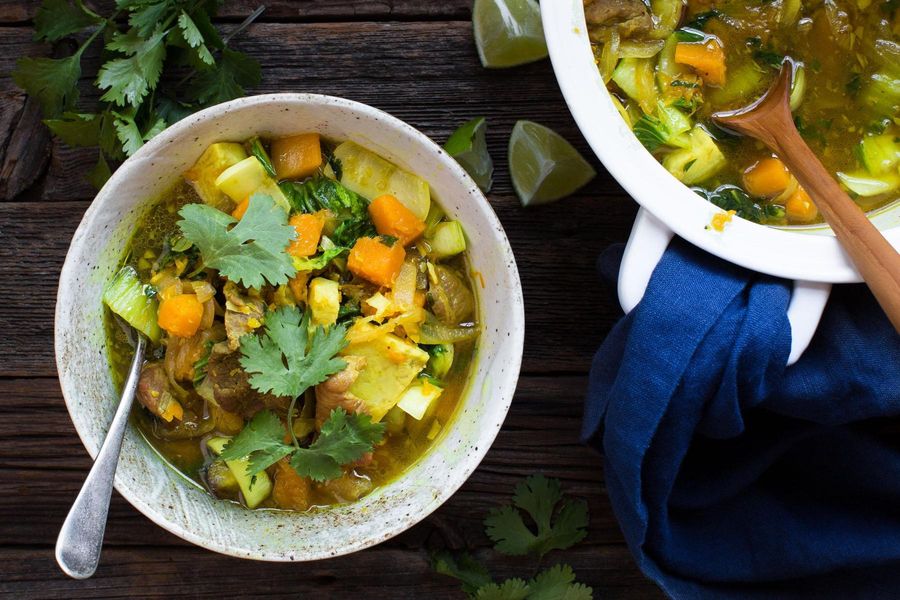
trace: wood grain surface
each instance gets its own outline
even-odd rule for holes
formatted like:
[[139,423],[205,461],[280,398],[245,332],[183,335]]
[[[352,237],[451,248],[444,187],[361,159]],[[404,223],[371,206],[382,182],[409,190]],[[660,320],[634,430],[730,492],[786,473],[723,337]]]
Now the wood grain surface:
[[[492,553],[480,522],[487,510],[506,500],[517,480],[537,472],[560,478],[567,490],[588,500],[591,512],[590,537],[574,549],[552,554],[547,560],[571,563],[581,581],[593,586],[596,598],[657,598],[661,593],[640,574],[627,550],[605,494],[600,456],[578,444],[581,409],[591,355],[621,313],[611,291],[596,276],[595,259],[606,246],[626,240],[636,207],[593,157],[569,115],[547,61],[511,70],[482,70],[472,43],[469,0],[270,0],[265,15],[234,43],[263,63],[263,82],[251,92],[300,91],[343,96],[385,109],[442,142],[459,123],[481,114],[489,118],[488,143],[498,169],[489,199],[509,235],[521,271],[526,303],[526,343],[523,373],[509,417],[483,464],[454,497],[419,525],[380,546],[346,557],[306,564],[268,564],[223,557],[193,546],[160,529],[114,493],[103,560],[95,577],[81,583],[63,577],[52,556],[57,531],[91,463],[70,422],[60,393],[53,356],[53,312],[58,276],[70,239],[94,193],[81,176],[96,161],[95,151],[69,148],[50,138],[40,122],[40,113],[13,84],[10,75],[17,57],[51,50],[33,42],[31,22],[39,2],[0,0],[0,274],[0,494],[0,596],[14,598],[219,598],[235,596],[277,598],[463,598],[455,581],[431,573],[427,559],[434,548],[468,549],[489,564],[497,577],[528,574],[534,565]],[[558,130],[594,162],[600,176],[573,198],[550,206],[523,210],[512,192],[506,165],[506,142],[517,119],[532,119]],[[218,25],[226,31],[259,4],[250,0],[225,0]],[[98,61],[97,51],[85,55],[82,91],[86,106],[97,97],[88,80]],[[112,2],[87,2],[101,8]]]

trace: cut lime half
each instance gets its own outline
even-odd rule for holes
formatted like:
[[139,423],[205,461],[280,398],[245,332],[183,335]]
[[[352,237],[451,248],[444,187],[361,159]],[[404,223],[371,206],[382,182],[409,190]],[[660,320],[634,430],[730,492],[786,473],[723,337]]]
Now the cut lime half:
[[530,121],[517,121],[510,139],[508,156],[511,179],[515,190],[523,206],[542,204],[552,202],[570,195],[593,179],[597,173],[572,145],[551,129]]
[[488,152],[485,138],[486,122],[485,117],[478,117],[460,126],[450,137],[443,147],[469,174],[484,193],[488,192],[492,185],[492,177],[494,168],[492,158]]
[[502,68],[515,66],[543,59],[548,55],[541,19],[539,5],[533,0],[475,0],[473,11],[473,26],[476,45],[483,66],[489,68]]

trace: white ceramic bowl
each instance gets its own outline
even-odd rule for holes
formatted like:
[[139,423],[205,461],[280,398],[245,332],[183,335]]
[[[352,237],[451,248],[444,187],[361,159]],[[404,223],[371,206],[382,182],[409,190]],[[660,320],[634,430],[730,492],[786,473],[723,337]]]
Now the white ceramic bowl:
[[176,181],[210,143],[227,140],[240,141],[257,134],[275,136],[314,131],[334,140],[352,139],[429,181],[434,196],[452,217],[462,221],[470,242],[469,254],[473,268],[483,275],[486,287],[478,290],[482,333],[470,381],[456,415],[431,450],[398,479],[352,504],[306,513],[262,510],[250,511],[229,502],[216,499],[167,465],[132,426],[126,434],[115,482],[116,490],[151,520],[184,539],[217,552],[240,557],[277,561],[304,561],[340,555],[366,548],[400,533],[429,515],[460,487],[486,454],[508,411],[518,377],[523,345],[524,319],[521,286],[514,258],[501,224],[476,185],[458,164],[422,133],[382,111],[352,101],[309,94],[275,94],[240,99],[199,112],[164,131],[123,164],[101,190],[76,230],[61,274],[56,309],[55,336],[57,367],[66,404],[76,429],[91,456],[96,456],[119,398],[110,374],[102,319],[101,290],[119,265],[127,240],[145,208]]
[[[639,142],[618,113],[600,76],[590,47],[582,0],[557,0],[541,3],[543,25],[553,67],[563,94],[576,122],[591,147],[607,169],[642,208],[635,225],[623,265],[619,288],[620,301],[627,312],[642,296],[652,271],[672,236],[676,234],[707,251],[724,259],[753,270],[798,281],[790,313],[794,334],[793,362],[799,356],[815,329],[832,283],[859,282],[860,276],[828,227],[773,228],[736,217],[721,234],[707,228],[712,216],[720,210],[691,191],[668,172]],[[895,248],[900,248],[900,201],[872,214],[872,220]]]

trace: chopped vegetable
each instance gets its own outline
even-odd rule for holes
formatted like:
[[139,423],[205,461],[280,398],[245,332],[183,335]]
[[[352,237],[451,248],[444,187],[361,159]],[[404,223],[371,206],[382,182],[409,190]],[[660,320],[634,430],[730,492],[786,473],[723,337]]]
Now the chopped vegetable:
[[430,356],[427,367],[429,373],[438,379],[442,379],[447,376],[453,363],[455,353],[453,344],[448,343],[435,345],[428,348],[428,352]]
[[287,249],[288,254],[298,257],[307,257],[315,254],[320,242],[325,222],[325,218],[322,212],[310,214],[307,213],[292,215],[289,220],[289,224],[294,227],[296,233],[296,237],[290,244]]
[[426,380],[413,382],[402,394],[396,406],[417,420],[421,420],[432,403],[439,398],[443,392],[442,388],[432,384]]
[[341,163],[342,169],[341,183],[350,190],[366,198],[375,198],[384,194],[390,194],[402,202],[420,221],[426,218],[431,203],[429,185],[425,180],[402,169],[374,153],[353,142],[349,141],[341,144],[334,150],[333,155]]
[[155,296],[155,291],[152,287],[142,283],[133,267],[125,266],[119,270],[104,290],[103,301],[111,311],[123,319],[130,325],[145,335],[154,343],[159,341],[161,333],[157,320],[158,302]]
[[301,179],[314,174],[323,165],[320,136],[316,133],[307,133],[289,137],[275,139],[271,145],[272,160],[278,179]]
[[818,210],[808,194],[802,187],[798,187],[796,191],[787,199],[785,206],[785,212],[789,221],[799,223],[806,223],[814,221],[818,216]]
[[427,313],[425,321],[421,324],[420,331],[420,343],[428,345],[445,344],[451,344],[459,342],[471,340],[477,337],[479,331],[477,327],[471,326],[460,326],[456,327],[447,325],[443,323],[432,315]]
[[277,204],[286,210],[290,209],[289,204],[283,193],[267,173],[259,159],[254,156],[250,156],[226,169],[216,178],[215,185],[218,189],[232,199],[235,203],[239,203],[256,193],[261,193],[271,196]]
[[367,202],[363,197],[331,179],[323,177],[316,177],[301,184],[286,182],[281,185],[282,190],[286,193],[293,210],[302,213],[313,213],[324,210],[330,212],[330,219],[337,223],[329,234],[332,240],[339,246],[350,247],[359,237],[374,236],[376,232],[367,212]]
[[380,286],[391,287],[403,264],[405,257],[404,247],[398,243],[389,245],[377,238],[360,237],[356,242],[349,255],[347,265],[348,269],[358,276]]
[[231,216],[238,220],[240,220],[244,215],[249,207],[250,198],[248,197],[240,202],[231,213]]
[[759,161],[747,169],[743,175],[744,188],[752,195],[763,198],[776,196],[782,193],[790,184],[791,176],[784,164],[778,158],[770,157]]
[[693,68],[704,80],[708,85],[721,86],[726,83],[726,70],[724,50],[721,43],[717,39],[713,38],[701,43],[678,43],[675,50],[675,63],[685,64]]
[[857,148],[860,161],[871,175],[876,176],[885,174],[895,169],[900,160],[900,139],[896,135],[886,134],[877,135],[864,137]]
[[663,166],[683,183],[690,185],[702,182],[710,178],[723,168],[727,162],[724,156],[711,137],[701,126],[696,125],[689,134],[690,147],[673,151],[663,158]]
[[309,283],[308,304],[312,314],[312,321],[313,325],[330,326],[336,323],[339,312],[341,301],[341,294],[338,282],[318,276]]
[[203,305],[194,294],[180,294],[164,299],[159,306],[158,325],[172,335],[180,337],[191,337],[198,331],[204,312]]
[[184,177],[193,187],[204,203],[221,210],[228,210],[233,205],[233,201],[214,184],[223,171],[247,158],[247,154],[239,143],[222,142],[210,145],[191,168],[184,173]]
[[379,235],[396,237],[404,247],[417,238],[424,232],[426,227],[425,222],[420,219],[395,197],[389,194],[384,194],[374,199],[368,206],[368,211]]
[[625,58],[620,60],[612,76],[612,81],[618,85],[627,95],[638,103],[645,114],[651,114],[658,105],[658,93],[653,68],[653,64],[650,59],[632,58]]
[[457,221],[445,221],[434,226],[427,239],[434,257],[439,259],[451,257],[466,251],[466,238],[461,224]]
[[887,173],[878,177],[873,177],[863,173],[850,173],[838,172],[837,176],[841,183],[857,195],[865,197],[875,196],[892,192],[900,187],[900,175],[893,173]]
[[[236,480],[246,503],[249,508],[254,508],[260,504],[272,493],[272,482],[266,472],[260,471],[251,476],[248,472],[249,461],[245,456],[224,461]],[[207,440],[207,447],[216,455],[222,454],[229,442],[229,438],[214,437]]]

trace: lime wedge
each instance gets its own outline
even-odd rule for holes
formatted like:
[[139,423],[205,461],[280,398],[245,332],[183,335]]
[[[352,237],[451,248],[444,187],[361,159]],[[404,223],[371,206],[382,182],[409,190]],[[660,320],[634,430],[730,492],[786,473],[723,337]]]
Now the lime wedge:
[[502,68],[515,66],[539,60],[548,56],[541,19],[539,5],[533,0],[475,0],[473,11],[473,23],[476,46],[483,66],[489,68]]
[[485,138],[486,122],[484,117],[480,117],[467,122],[456,130],[445,143],[444,148],[470,175],[482,191],[488,192],[492,186],[493,162],[488,152]]
[[518,121],[513,130],[509,144],[508,158],[513,186],[524,207],[552,202],[570,195],[593,179],[596,173],[592,166],[582,157],[576,149],[557,133],[539,124],[528,121]]

